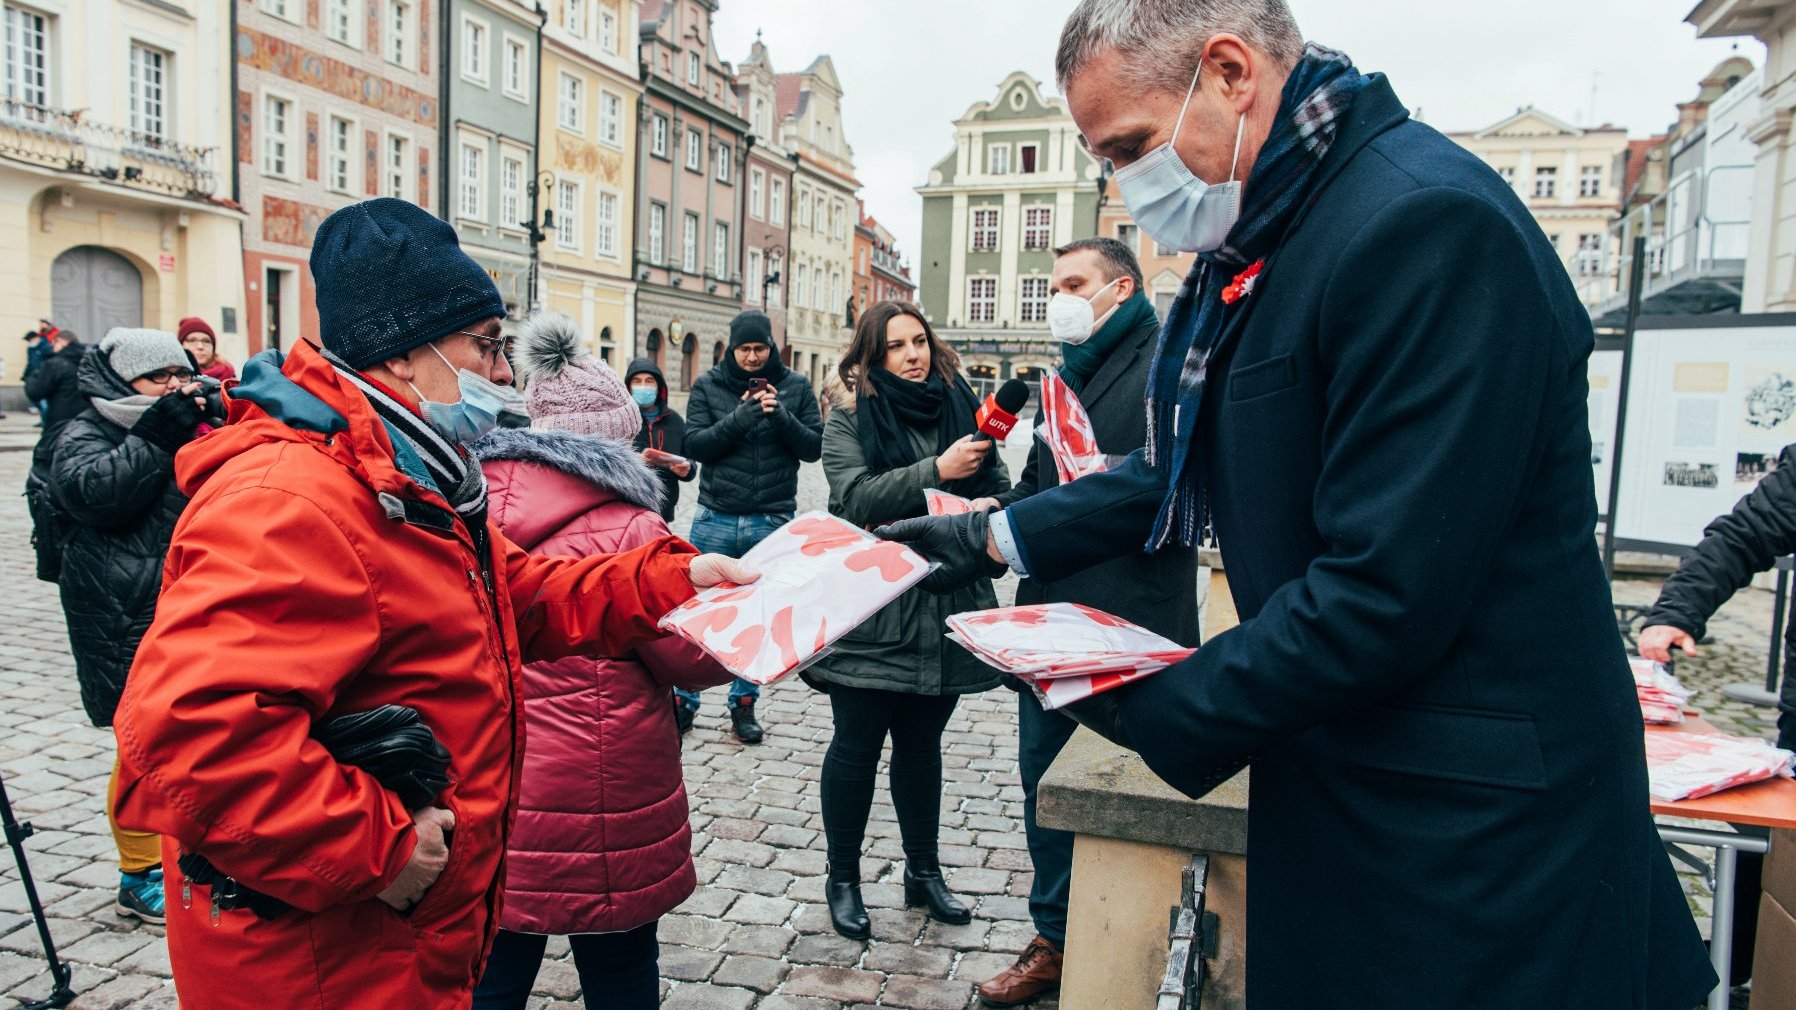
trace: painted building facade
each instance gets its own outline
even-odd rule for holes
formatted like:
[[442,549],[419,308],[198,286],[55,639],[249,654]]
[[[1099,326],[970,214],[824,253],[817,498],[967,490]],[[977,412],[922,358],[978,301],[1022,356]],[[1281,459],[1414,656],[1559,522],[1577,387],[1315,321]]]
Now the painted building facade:
[[447,0],[447,27],[451,38],[444,77],[448,99],[441,121],[440,146],[447,154],[436,201],[457,230],[464,249],[494,277],[512,319],[525,314],[530,306],[530,206],[527,187],[536,174],[539,43],[539,20],[532,7],[518,0]]
[[895,236],[873,217],[865,212],[864,204],[857,200],[853,281],[855,318],[871,306],[887,300],[915,302],[915,286],[897,250]]
[[[748,146],[743,234],[743,307],[761,309],[769,315],[775,340],[783,348],[787,347],[787,296],[791,271],[785,267],[790,243],[791,197],[796,158],[781,142],[780,123],[776,115],[778,78],[759,35],[747,59],[738,65],[735,86],[741,116],[749,123],[752,143]],[[721,348],[712,348],[721,358]]]
[[1047,331],[1046,316],[1054,248],[1078,237],[1090,235],[1097,222],[1100,166],[1078,143],[1078,132],[1061,98],[1043,95],[1040,83],[1020,70],[1006,77],[991,100],[974,103],[955,124],[955,149],[931,169],[927,183],[916,190],[923,198],[922,248],[918,255],[921,302],[935,329],[961,353],[971,377],[984,385],[1014,377],[1031,379],[1058,359],[1058,345]]
[[651,358],[661,367],[671,388],[685,390],[710,364],[711,353],[699,351],[727,340],[728,322],[741,310],[745,295],[739,257],[741,199],[738,191],[749,125],[738,113],[732,68],[718,55],[711,32],[718,0],[644,0],[639,34],[644,91],[638,125],[635,269],[638,285],[634,354]]
[[842,89],[829,56],[817,57],[804,72],[778,75],[775,114],[780,119],[782,146],[796,157],[788,263],[791,270],[786,351],[789,366],[808,376],[815,386],[834,368],[850,338],[849,310],[851,294],[856,195],[861,185],[853,174],[852,150],[843,134]]
[[205,317],[219,333],[221,354],[238,361],[246,350],[240,220],[232,186],[230,81],[232,50],[228,8],[195,0],[155,3],[49,0],[27,3],[0,2],[4,24],[4,87],[0,89],[0,313],[10,338],[0,342],[5,384],[20,382],[26,348],[19,335],[45,317],[94,343],[112,326],[151,326],[173,330],[184,315]]
[[637,284],[633,274],[637,124],[642,85],[638,77],[638,28],[640,4],[635,0],[550,0],[542,54],[539,209],[552,211],[552,225],[539,249],[541,260],[538,296],[543,306],[578,320],[596,355],[619,368],[628,363],[636,317]]

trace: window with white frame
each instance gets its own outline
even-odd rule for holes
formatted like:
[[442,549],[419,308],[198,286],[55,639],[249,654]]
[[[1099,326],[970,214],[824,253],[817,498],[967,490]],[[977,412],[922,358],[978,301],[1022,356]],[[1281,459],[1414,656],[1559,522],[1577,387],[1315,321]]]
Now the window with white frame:
[[291,100],[273,95],[265,95],[263,99],[262,116],[262,170],[264,174],[285,177],[290,176],[292,143],[291,134],[294,127],[294,106]]
[[583,82],[579,78],[562,71],[558,78],[557,92],[558,96],[557,123],[560,128],[577,133],[584,133]]
[[1006,144],[995,144],[988,148],[988,175],[1005,175],[1010,173],[1010,147]]
[[749,169],[748,212],[751,218],[757,220],[765,220],[765,172],[756,166]]
[[1028,250],[1045,250],[1051,246],[1052,218],[1052,208],[1045,206],[1025,207],[1023,237],[1024,248]]
[[792,297],[792,303],[794,307],[806,307],[806,280],[808,272],[804,264],[800,263],[795,267],[792,277],[793,292]]
[[812,228],[812,203],[807,189],[799,188],[797,195],[797,213],[799,227],[807,229]]
[[129,116],[130,130],[138,140],[158,143],[167,139],[167,88],[169,56],[163,51],[133,42],[130,50],[129,67]]
[[599,42],[602,49],[607,53],[616,54],[619,50],[617,35],[618,19],[616,12],[608,7],[601,7],[599,13]]
[[698,129],[689,128],[686,137],[685,163],[688,170],[699,172],[703,172],[704,144],[704,138]]
[[723,222],[714,222],[713,245],[711,256],[711,272],[714,277],[725,279],[730,276],[729,237],[729,225]]
[[1601,275],[1603,263],[1603,234],[1586,233],[1579,235],[1575,266],[1577,277],[1595,277]]
[[1579,197],[1597,197],[1601,195],[1603,176],[1602,166],[1582,166],[1580,173]]
[[651,115],[651,153],[657,157],[668,158],[668,136],[669,132],[668,121],[665,117],[658,115]]
[[304,0],[262,0],[260,5],[263,11],[275,17],[298,24],[301,16]]
[[758,248],[751,248],[747,251],[744,280],[751,287],[749,298],[758,297],[761,285],[766,275],[762,271],[762,251]]
[[361,17],[360,8],[361,0],[327,0],[325,14],[325,28],[327,36],[337,42],[354,47],[359,47]]
[[558,248],[578,253],[580,247],[580,183],[560,179],[557,184],[556,195],[556,240]]
[[1496,170],[1500,177],[1507,186],[1513,188],[1515,182],[1516,170],[1514,166],[1500,166]]
[[505,59],[503,71],[503,90],[508,96],[527,101],[529,97],[529,69],[530,59],[526,41],[507,34],[504,41]]
[[563,27],[569,32],[576,36],[584,38],[586,34],[587,18],[586,0],[564,0],[563,11]]
[[416,28],[416,17],[413,3],[409,0],[389,0],[385,52],[386,59],[392,63],[406,67],[411,63],[412,36]]
[[998,250],[998,232],[999,210],[995,208],[977,208],[972,211],[972,250],[976,252],[986,252]]
[[667,223],[667,209],[665,205],[651,202],[649,210],[648,235],[648,252],[650,261],[658,265],[664,263],[665,245],[665,234]]
[[[766,279],[780,273],[782,268],[782,261],[777,251],[768,255],[766,265],[766,272],[757,279],[757,283],[764,283]],[[777,307],[783,304],[783,298],[781,282],[776,282],[761,289],[766,292],[767,305]]]
[[1139,229],[1135,224],[1118,223],[1115,227],[1115,236],[1117,240],[1139,256],[1140,250],[1139,238],[1140,234]]
[[1046,322],[1046,311],[1049,298],[1049,278],[1041,276],[1020,277],[1020,308],[1019,317],[1022,324]]
[[595,234],[595,254],[603,258],[615,259],[618,255],[618,239],[620,200],[616,193],[600,189],[597,196],[597,226]]
[[969,323],[990,323],[995,321],[995,314],[997,279],[993,277],[971,277],[968,282],[968,313]]
[[333,115],[329,117],[326,138],[327,166],[325,183],[334,192],[351,195],[355,190],[357,160],[354,150],[356,125],[353,121],[340,116]]
[[621,97],[608,91],[601,90],[599,136],[600,141],[610,146],[622,147],[623,101]]
[[464,78],[483,84],[488,83],[488,70],[489,32],[486,23],[464,15],[462,27],[461,73]]
[[841,274],[832,271],[830,275],[829,294],[829,299],[823,307],[825,311],[834,312],[842,308],[844,304],[841,295]]
[[832,202],[828,207],[828,234],[834,237],[840,238],[840,205]]
[[818,195],[816,199],[815,213],[813,220],[813,230],[819,233],[825,233],[826,227],[826,200],[822,195]]
[[698,253],[698,236],[700,220],[696,213],[688,212],[684,214],[682,234],[682,267],[685,272],[695,274],[699,272]]
[[701,57],[696,53],[687,53],[687,81],[690,86],[699,86],[701,81]]
[[49,20],[45,15],[6,4],[4,8],[4,97],[10,101],[40,108],[50,105],[49,85],[50,81]]
[[503,228],[517,228],[522,225],[525,215],[525,187],[526,162],[522,153],[510,148],[501,148],[501,159],[500,198],[501,202],[499,226]]
[[777,177],[770,180],[769,193],[769,220],[772,225],[783,228],[786,223],[786,180]]
[[725,183],[732,182],[733,146],[725,144],[719,144],[716,150],[716,156],[715,177],[717,181]]
[[461,218],[478,221],[485,221],[484,197],[486,185],[485,176],[485,144],[477,140],[464,138],[460,143],[458,186],[458,214]]
[[1557,182],[1557,168],[1550,166],[1536,168],[1533,195],[1537,198],[1552,198],[1556,196]]
[[1018,174],[1034,174],[1038,171],[1039,153],[1040,149],[1038,144],[1018,144]]
[[411,163],[411,138],[396,134],[389,134],[386,139],[383,195],[403,199],[412,199],[414,174]]
[[820,310],[827,310],[827,304],[825,297],[824,270],[820,267],[814,267],[812,273],[812,294],[813,302],[811,307]]

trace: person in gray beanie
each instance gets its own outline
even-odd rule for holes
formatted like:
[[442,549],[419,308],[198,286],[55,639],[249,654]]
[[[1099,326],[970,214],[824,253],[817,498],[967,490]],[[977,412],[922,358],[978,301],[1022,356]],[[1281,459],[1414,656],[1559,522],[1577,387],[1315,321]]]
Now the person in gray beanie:
[[[487,482],[466,449],[515,401],[499,292],[444,222],[405,201],[384,198],[344,207],[319,225],[311,258],[323,345],[264,352],[248,361],[230,396],[230,423],[182,452],[178,483],[193,498],[172,541],[156,619],[144,638],[114,722],[122,759],[115,813],[123,826],[161,833],[167,870],[169,951],[178,998],[187,1010],[242,1007],[243,965],[255,964],[255,1001],[268,1006],[466,1008],[496,929],[496,894],[523,746],[522,663],[585,655],[618,656],[658,636],[657,621],[704,586],[755,579],[731,559],[703,555],[673,536],[657,536],[626,552],[579,557],[534,555],[511,541],[489,515]],[[409,707],[448,755],[448,786],[415,808],[354,764],[340,762],[313,737],[317,725],[389,706]],[[229,887],[185,876],[180,855],[204,859]],[[291,908],[263,918],[270,897]]]

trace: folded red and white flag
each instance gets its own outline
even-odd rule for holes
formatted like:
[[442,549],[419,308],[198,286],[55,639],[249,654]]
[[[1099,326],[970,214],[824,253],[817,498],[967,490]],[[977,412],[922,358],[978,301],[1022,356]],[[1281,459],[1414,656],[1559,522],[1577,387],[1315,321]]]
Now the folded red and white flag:
[[972,501],[959,495],[933,488],[925,488],[923,492],[929,514],[933,516],[966,514],[972,511]]
[[1043,374],[1041,385],[1041,408],[1044,421],[1036,427],[1037,436],[1046,443],[1055,462],[1060,483],[1069,483],[1081,476],[1104,471],[1108,466],[1108,458],[1099,448],[1093,427],[1085,408],[1064,380],[1052,369]]
[[1662,664],[1639,657],[1629,657],[1644,722],[1657,725],[1678,724],[1684,721],[1683,708],[1692,695]]
[[1692,799],[1777,776],[1792,778],[1792,762],[1796,755],[1759,740],[1708,734],[1677,732],[1652,732],[1645,739],[1650,794],[1661,801]]
[[660,619],[660,627],[697,645],[737,676],[756,684],[769,684],[823,658],[833,643],[920,581],[930,571],[927,560],[901,543],[881,540],[845,521],[822,512],[808,512],[775,531],[743,556],[743,566],[760,573],[760,580],[748,585],[726,584],[704,590]]
[[1046,709],[1054,709],[1144,678],[1188,657],[1194,651],[1114,615],[1073,603],[1051,603],[1000,608],[959,614],[948,617],[949,638],[990,665],[1029,684]]

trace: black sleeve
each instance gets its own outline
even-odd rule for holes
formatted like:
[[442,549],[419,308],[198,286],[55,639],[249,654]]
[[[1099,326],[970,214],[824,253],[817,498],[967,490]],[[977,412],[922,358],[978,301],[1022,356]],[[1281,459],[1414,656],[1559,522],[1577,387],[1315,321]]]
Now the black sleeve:
[[1437,665],[1461,632],[1477,595],[1466,590],[1487,578],[1532,476],[1551,372],[1574,370],[1550,293],[1540,283],[1521,232],[1494,205],[1456,189],[1418,190],[1387,205],[1347,242],[1325,286],[1316,338],[1325,385],[1320,469],[1312,513],[1326,547],[1304,574],[1273,591],[1255,616],[1204,644],[1191,659],[1118,692],[1124,723],[1152,771],[1190,796],[1202,795],[1240,770],[1253,755],[1360,704],[1390,695]]
[[72,370],[65,367],[61,358],[51,358],[33,372],[25,377],[24,386],[27,397],[33,401],[48,399],[57,386],[59,376]]
[[1715,519],[1705,529],[1703,539],[1666,582],[1656,602],[1645,618],[1647,625],[1669,625],[1701,639],[1709,619],[1732,594],[1749,583],[1753,576],[1772,567],[1777,557],[1796,552],[1796,444],[1782,449],[1777,468],[1736,504],[1732,511]]
[[823,421],[816,397],[807,381],[801,383],[798,395],[791,400],[782,397],[780,410],[772,417],[780,426],[781,441],[803,462],[814,462],[820,460]]
[[1005,511],[1030,577],[1045,582],[1057,581],[1104,562],[1140,553],[1145,547],[1166,494],[1165,475],[1147,462],[1145,450],[1137,450],[1119,466],[1041,491],[1008,507]]
[[709,390],[696,385],[687,405],[690,412],[685,432],[685,456],[700,462],[714,463],[739,447],[748,429],[760,417],[759,407],[744,401],[720,417],[714,417]]
[[79,420],[66,425],[56,447],[50,473],[50,489],[60,507],[78,522],[97,528],[107,529],[129,525],[154,506],[173,474],[172,455],[132,434],[115,446],[95,422]]

